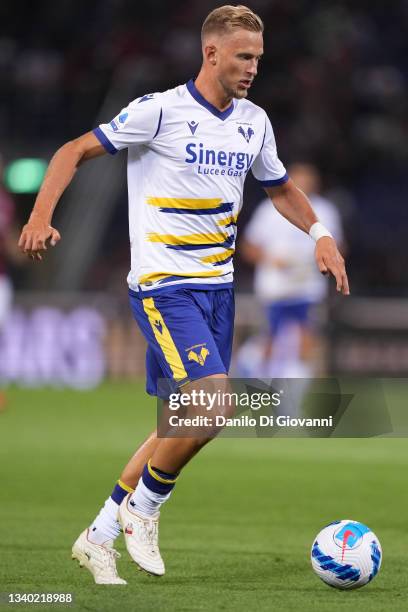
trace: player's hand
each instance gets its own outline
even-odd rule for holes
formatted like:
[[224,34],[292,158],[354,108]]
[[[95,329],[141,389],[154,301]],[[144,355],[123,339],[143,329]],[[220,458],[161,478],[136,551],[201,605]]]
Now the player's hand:
[[330,273],[335,277],[336,283],[336,289],[344,295],[349,295],[350,293],[344,258],[341,255],[337,248],[336,242],[332,238],[325,236],[316,241],[315,254],[316,262],[321,273],[325,274]]
[[39,217],[31,217],[28,223],[23,228],[18,244],[19,248],[33,260],[42,260],[41,252],[47,250],[47,241],[50,241],[51,246],[55,246],[60,239],[61,238],[59,232]]

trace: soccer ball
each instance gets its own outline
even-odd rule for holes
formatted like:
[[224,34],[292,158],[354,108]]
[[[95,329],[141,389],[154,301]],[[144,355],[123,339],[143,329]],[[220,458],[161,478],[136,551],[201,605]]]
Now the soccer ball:
[[320,531],[313,543],[311,553],[312,566],[316,574],[327,584],[338,589],[353,589],[361,587],[371,581],[376,575],[380,569],[382,557],[382,551],[380,543],[375,534],[365,525],[359,522],[350,520],[339,520],[331,523]]

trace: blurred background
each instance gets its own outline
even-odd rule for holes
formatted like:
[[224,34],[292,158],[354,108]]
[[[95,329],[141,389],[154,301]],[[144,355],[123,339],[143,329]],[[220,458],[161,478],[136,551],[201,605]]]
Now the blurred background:
[[[249,99],[266,109],[274,127],[280,159],[295,172],[317,206],[325,206],[347,260],[352,296],[346,299],[339,296],[310,269],[313,254],[307,237],[288,236],[278,249],[279,233],[271,220],[270,238],[260,235],[264,194],[249,174],[240,219],[235,265],[237,301],[234,374],[303,376],[313,374],[403,376],[408,372],[407,164],[408,158],[408,1],[252,0],[249,5],[265,22],[265,54]],[[2,185],[0,195],[0,383],[91,388],[106,378],[120,380],[144,375],[144,342],[128,311],[126,279],[129,265],[126,172],[126,152],[84,164],[60,202],[53,223],[62,233],[62,243],[38,265],[21,257],[15,247],[19,231],[30,213],[47,164],[60,145],[109,120],[134,97],[182,84],[198,73],[201,64],[200,27],[208,12],[222,3],[205,0],[132,2],[128,0],[39,1],[3,0],[0,5],[0,145]],[[280,291],[263,291],[267,287],[280,287]]]

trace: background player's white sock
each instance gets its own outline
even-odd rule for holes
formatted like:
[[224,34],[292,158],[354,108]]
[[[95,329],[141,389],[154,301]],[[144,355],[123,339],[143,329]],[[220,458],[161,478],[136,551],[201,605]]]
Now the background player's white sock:
[[117,538],[120,533],[121,529],[120,525],[117,519],[119,506],[123,499],[129,492],[133,492],[133,489],[129,487],[119,480],[114,489],[110,497],[106,500],[104,505],[90,527],[88,533],[88,539],[95,544],[102,544],[108,540],[113,540]]

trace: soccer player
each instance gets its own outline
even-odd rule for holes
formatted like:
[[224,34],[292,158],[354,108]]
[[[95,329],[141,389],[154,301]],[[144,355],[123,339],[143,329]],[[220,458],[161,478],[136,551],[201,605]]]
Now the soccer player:
[[[270,337],[265,349],[263,364],[258,364],[257,376],[297,376],[312,375],[312,363],[318,344],[318,330],[313,317],[313,307],[324,300],[328,287],[327,280],[319,272],[315,264],[313,244],[307,236],[285,220],[270,203],[269,197],[259,204],[245,229],[241,250],[242,256],[255,266],[254,291],[258,299],[265,309],[269,324]],[[334,237],[338,245],[343,242],[341,219],[334,204],[319,194],[320,186],[320,177],[317,168],[313,164],[297,162],[288,167],[288,172],[295,184],[308,196],[315,212]],[[289,333],[292,343],[288,338]]]
[[[61,236],[50,224],[54,208],[80,163],[108,152],[113,155],[122,148],[128,148],[129,224],[131,251],[131,270],[128,277],[130,303],[135,317],[148,343],[146,362],[148,394],[158,395],[158,379],[167,379],[172,390],[191,394],[217,378],[217,384],[227,383],[233,332],[234,303],[233,290],[233,259],[238,214],[241,207],[244,182],[249,169],[262,184],[278,209],[287,219],[316,240],[316,260],[320,270],[334,274],[338,291],[349,294],[344,262],[330,234],[319,222],[307,199],[288,176],[278,157],[271,123],[263,110],[246,99],[263,53],[263,23],[248,7],[227,5],[217,8],[208,15],[202,27],[203,65],[196,79],[165,92],[147,94],[133,101],[109,122],[63,146],[52,159],[29,221],[22,231],[20,246],[31,258],[40,260],[48,239],[54,246]],[[158,546],[158,523],[160,507],[170,496],[182,469],[211,437],[158,437],[154,431],[133,456],[92,525],[80,535],[73,548],[73,556],[91,571],[97,583],[123,584],[116,571],[113,541],[123,529],[128,552],[141,568],[154,575],[163,575],[165,570]]]

